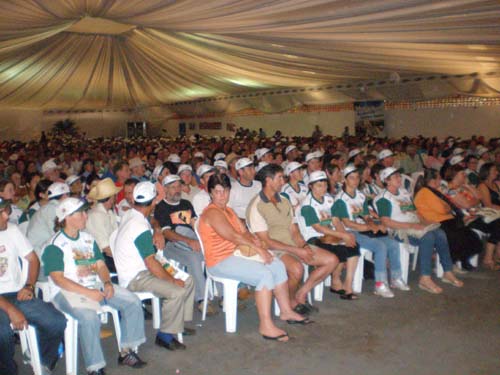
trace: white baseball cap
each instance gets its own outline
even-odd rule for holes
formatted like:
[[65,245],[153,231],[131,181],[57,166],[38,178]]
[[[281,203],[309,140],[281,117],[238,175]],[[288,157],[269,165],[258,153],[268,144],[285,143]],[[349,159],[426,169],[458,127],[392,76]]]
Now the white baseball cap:
[[181,179],[178,175],[172,174],[171,174],[167,176],[162,180],[162,185],[165,186],[166,186],[176,181],[180,181]]
[[214,169],[214,167],[210,165],[204,164],[203,164],[199,166],[196,172],[196,174],[200,177],[201,177],[208,172],[213,171]]
[[151,177],[152,179],[156,181],[160,175],[163,171],[164,167],[161,163],[160,165],[156,166],[153,171]]
[[223,160],[216,160],[214,163],[214,167],[225,168],[227,171],[228,167],[227,163]]
[[245,158],[241,158],[236,162],[235,167],[235,169],[238,170],[244,168],[248,166],[253,165],[253,162],[248,158],[247,158],[243,157]]
[[271,150],[267,148],[260,148],[255,151],[255,155],[259,161],[265,154],[271,152]]
[[226,157],[227,156],[223,153],[217,153],[216,155],[215,153],[214,159],[215,161],[220,160],[224,160]]
[[321,152],[317,151],[309,153],[308,153],[305,158],[305,161],[306,163],[312,160],[313,159],[319,159],[323,156]]
[[59,182],[55,182],[49,186],[48,191],[47,189],[49,199],[60,196],[66,194],[70,195],[70,187],[65,183]]
[[392,167],[389,167],[382,170],[379,175],[381,179],[382,182],[385,182],[391,175],[401,172],[397,169]]
[[325,172],[323,171],[315,171],[310,174],[309,183],[310,184],[311,184],[318,181],[328,180],[328,178]]
[[194,153],[194,157],[196,157],[204,159],[205,157],[204,153],[200,151]]
[[378,159],[379,161],[384,159],[386,158],[394,155],[392,151],[389,149],[385,149],[378,153]]
[[452,166],[460,163],[465,159],[462,156],[458,155],[454,156],[450,159],[450,165]]
[[155,185],[149,181],[140,182],[134,187],[133,194],[134,201],[137,203],[146,203],[152,201],[156,197],[157,193]]
[[465,151],[465,150],[459,147],[457,148],[455,148],[452,153],[453,156],[460,155],[466,152]]
[[350,159],[362,153],[362,151],[358,148],[356,148],[352,150],[348,153],[348,159]]
[[70,186],[78,180],[80,179],[80,177],[75,175],[70,175],[70,176],[66,178],[65,183],[69,186]]
[[350,174],[358,171],[358,169],[355,165],[351,164],[350,164],[346,166],[343,171],[343,176],[346,177]]
[[170,154],[167,159],[169,161],[173,163],[180,163],[181,161],[180,157],[178,156],[180,155],[174,154]]
[[129,166],[131,169],[145,164],[139,157],[136,157],[129,160]]
[[481,145],[477,147],[476,152],[477,156],[481,156],[485,153],[489,151],[488,148],[485,147]]
[[294,145],[290,145],[286,147],[285,151],[285,155],[294,150],[298,148]]
[[185,171],[189,171],[192,172],[192,167],[190,165],[186,164],[180,164],[178,168],[177,174],[180,176],[181,173]]
[[45,173],[51,170],[59,168],[57,164],[55,163],[54,159],[50,159],[48,160],[42,164],[42,169],[41,167],[42,173]]
[[71,197],[69,197],[60,201],[56,207],[56,216],[58,221],[62,221],[68,216],[78,211],[82,211],[88,208],[89,204],[84,200]]
[[297,162],[291,162],[287,164],[284,171],[285,175],[285,176],[289,176],[292,172],[302,167],[302,164],[301,164]]

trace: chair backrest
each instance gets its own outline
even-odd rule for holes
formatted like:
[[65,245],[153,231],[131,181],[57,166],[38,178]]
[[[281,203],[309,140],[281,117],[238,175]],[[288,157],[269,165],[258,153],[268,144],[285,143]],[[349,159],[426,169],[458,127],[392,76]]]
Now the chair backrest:
[[195,233],[199,240],[200,245],[203,256],[205,255],[205,252],[203,240],[202,236],[200,234],[199,230],[199,226],[201,218],[198,218],[194,223],[194,229]]

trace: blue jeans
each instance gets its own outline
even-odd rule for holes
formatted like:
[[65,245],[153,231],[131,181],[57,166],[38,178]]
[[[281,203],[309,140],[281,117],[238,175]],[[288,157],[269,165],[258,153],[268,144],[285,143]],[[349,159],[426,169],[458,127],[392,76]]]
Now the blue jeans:
[[[60,310],[70,315],[78,321],[78,333],[80,346],[87,371],[95,371],[105,367],[106,365],[102,350],[100,336],[100,319],[95,310],[82,308],[73,309],[61,292],[54,297],[54,302]],[[107,300],[107,304],[120,312],[121,343],[120,344],[121,348],[135,348],[146,341],[144,329],[144,318],[141,301],[131,292],[114,284],[114,296]]]
[[361,248],[365,249],[372,252],[374,256],[375,266],[375,281],[387,283],[388,279],[386,265],[388,256],[390,263],[391,279],[393,280],[401,278],[400,250],[399,246],[399,242],[393,239],[388,236],[376,237],[373,238],[359,232],[353,231],[357,242]]
[[[48,368],[53,368],[57,362],[59,345],[62,341],[66,324],[66,320],[63,314],[54,308],[54,306],[36,298],[26,301],[17,301],[17,293],[10,293],[1,295],[23,313],[29,324],[35,327],[37,334],[41,363]],[[0,310],[0,374],[5,375],[12,375],[17,374],[17,366],[13,359],[14,355],[14,333],[10,326],[10,319],[5,311]]]
[[277,286],[287,281],[288,279],[285,266],[283,262],[276,258],[269,264],[264,264],[260,262],[246,259],[232,255],[223,260],[207,270],[214,276],[236,280],[249,285],[255,286],[257,291],[265,288],[269,290],[273,290]]
[[[180,241],[176,242],[169,241],[166,245],[164,252],[165,257],[172,259],[180,263],[187,268],[187,273],[189,273],[193,279],[195,288],[195,301],[201,301],[204,297],[204,289],[206,280],[202,266],[202,262],[204,261],[203,255],[201,251],[194,251],[184,242]],[[191,239],[198,240],[198,239],[193,229],[183,226],[177,226],[174,232]]]
[[448,272],[452,270],[453,263],[451,258],[448,241],[447,240],[446,233],[440,229],[436,229],[427,233],[421,238],[409,237],[409,241],[411,245],[419,247],[419,255],[420,272],[422,276],[430,276],[432,271],[432,255],[435,248],[439,256],[441,265],[442,265],[444,272]]

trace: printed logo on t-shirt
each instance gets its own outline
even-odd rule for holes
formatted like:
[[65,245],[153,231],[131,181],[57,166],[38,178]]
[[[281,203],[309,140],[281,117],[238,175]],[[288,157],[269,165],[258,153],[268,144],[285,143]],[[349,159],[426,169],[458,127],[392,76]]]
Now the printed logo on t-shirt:
[[354,218],[362,217],[363,211],[363,207],[360,206],[355,204],[350,204],[350,206],[353,219]]
[[4,257],[0,257],[0,277],[4,276],[6,273],[8,269],[8,258]]
[[73,257],[76,267],[76,274],[78,278],[78,282],[84,286],[89,287],[94,287],[96,283],[97,279],[97,271],[96,260],[94,256],[94,252],[92,250],[88,251],[84,251],[77,249],[72,249]]
[[190,210],[183,210],[181,211],[177,211],[171,214],[170,213],[170,218],[173,225],[180,225],[185,224],[190,225],[191,223],[192,218],[192,214]]

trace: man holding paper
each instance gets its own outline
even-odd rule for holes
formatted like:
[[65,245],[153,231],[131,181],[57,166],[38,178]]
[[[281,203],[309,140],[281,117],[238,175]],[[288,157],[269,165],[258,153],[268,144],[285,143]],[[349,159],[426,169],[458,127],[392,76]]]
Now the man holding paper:
[[196,333],[195,331],[184,327],[184,322],[193,320],[194,284],[192,278],[188,277],[184,281],[176,278],[169,273],[155,257],[156,250],[153,244],[152,228],[147,218],[151,215],[157,202],[157,193],[155,185],[150,182],[141,182],[135,186],[133,194],[134,202],[134,207],[128,211],[123,217],[118,230],[114,246],[114,257],[120,285],[134,292],[151,292],[162,299],[162,314],[160,330],[156,338],[156,344],[169,350],[183,350],[187,347],[175,338],[176,334],[181,333],[187,335]]

